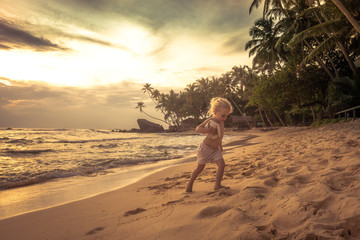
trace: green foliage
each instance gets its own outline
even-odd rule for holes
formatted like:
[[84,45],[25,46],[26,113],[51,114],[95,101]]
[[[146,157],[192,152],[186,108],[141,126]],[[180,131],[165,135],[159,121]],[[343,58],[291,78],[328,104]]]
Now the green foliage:
[[[251,70],[247,67],[235,66],[232,70],[224,74],[220,77],[200,78],[193,83],[188,85],[183,91],[176,93],[172,90],[168,93],[160,93],[157,89],[152,88],[150,84],[145,84],[142,90],[149,95],[149,96],[156,105],[156,109],[164,115],[164,121],[173,126],[179,129],[184,119],[193,118],[195,123],[200,123],[201,120],[207,117],[210,100],[214,97],[224,97],[229,99],[234,105],[235,110],[234,113],[238,115],[244,113],[241,109],[243,109],[249,98],[249,90],[254,76]],[[138,104],[138,108],[143,112],[143,104]]]
[[[269,0],[264,3],[264,17],[256,21],[250,31],[252,38],[246,45],[250,55],[254,55],[253,70],[264,73],[255,82],[254,86],[251,90],[251,96],[246,106],[258,106],[258,111],[278,116],[279,122],[283,117],[288,123],[295,124],[300,120],[305,121],[318,119],[324,116],[332,116],[334,111],[353,106],[360,102],[359,85],[359,76],[355,69],[354,60],[360,56],[360,43],[358,35],[343,13],[330,1],[281,1]],[[345,1],[345,5],[350,9],[355,18],[360,18],[360,1]],[[266,54],[277,54],[278,66],[272,72],[265,72],[261,71],[268,65],[274,61],[265,55],[261,50],[265,50]],[[262,1],[254,0],[250,8],[259,7]],[[276,43],[269,39],[277,39]]]
[[340,118],[335,118],[333,119],[320,119],[315,121],[310,125],[313,127],[320,127],[333,124],[338,123],[346,122],[346,119]]
[[[360,104],[360,72],[355,68],[354,60],[360,58],[360,37],[344,15],[331,1],[312,1],[305,0],[293,1],[253,0],[249,10],[263,5],[264,9],[263,18],[257,20],[249,31],[252,39],[246,43],[245,49],[249,50],[249,55],[254,57],[252,69],[246,66],[236,66],[230,71],[219,77],[203,77],[188,85],[184,90],[177,93],[172,90],[168,93],[161,93],[149,84],[145,84],[143,89],[156,105],[156,109],[164,115],[164,121],[173,126],[179,128],[185,119],[192,118],[196,123],[207,117],[208,105],[212,97],[224,97],[230,100],[234,106],[234,115],[255,115],[265,124],[274,126],[290,124],[303,124],[313,121],[315,126],[338,120],[318,120],[325,116],[330,118],[334,112]],[[360,19],[360,1],[343,1],[355,18]],[[144,106],[140,103],[137,107],[146,114],[143,110]]]

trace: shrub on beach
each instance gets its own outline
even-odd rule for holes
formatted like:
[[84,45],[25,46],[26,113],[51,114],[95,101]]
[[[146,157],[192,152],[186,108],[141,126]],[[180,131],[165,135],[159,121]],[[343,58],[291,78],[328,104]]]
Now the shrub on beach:
[[333,124],[338,123],[346,122],[347,120],[343,118],[336,118],[334,119],[320,119],[315,121],[310,125],[313,127],[320,127]]

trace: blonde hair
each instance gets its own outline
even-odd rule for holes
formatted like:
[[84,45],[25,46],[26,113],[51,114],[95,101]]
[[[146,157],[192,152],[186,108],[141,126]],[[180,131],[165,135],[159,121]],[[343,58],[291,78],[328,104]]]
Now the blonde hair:
[[212,98],[210,102],[210,107],[208,113],[210,116],[215,115],[213,114],[223,108],[229,109],[231,114],[233,112],[233,108],[231,104],[227,99],[219,97],[214,97],[216,98]]

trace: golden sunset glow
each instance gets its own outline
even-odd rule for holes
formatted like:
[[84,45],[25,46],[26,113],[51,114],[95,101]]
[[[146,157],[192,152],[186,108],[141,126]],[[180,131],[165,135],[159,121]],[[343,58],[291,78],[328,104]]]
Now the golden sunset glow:
[[[122,127],[134,127],[140,115],[133,105],[140,100],[148,101],[147,96],[140,90],[146,82],[157,88],[179,91],[199,78],[220,75],[237,65],[250,65],[251,61],[244,49],[245,42],[249,40],[248,30],[250,25],[259,15],[248,15],[249,0],[240,3],[228,0],[219,2],[193,1],[181,3],[177,1],[163,1],[159,6],[150,2],[136,1],[98,1],[90,3],[86,1],[55,1],[35,0],[31,1],[21,0],[14,2],[6,0],[0,0],[1,6],[0,28],[4,34],[0,42],[0,60],[2,64],[0,74],[2,98],[0,109],[3,115],[10,116],[7,121],[0,122],[0,126],[41,126],[53,126],[74,127],[82,122],[88,122],[88,127],[93,126],[85,116],[98,108],[112,120],[110,124],[94,124],[94,128]],[[40,118],[44,114],[51,115],[52,109],[59,108],[59,104],[63,112],[60,116],[69,116],[71,106],[77,106],[84,112],[73,121],[78,123],[73,126],[66,120],[54,115],[50,116],[52,124],[46,123]],[[23,101],[30,103],[25,115],[16,111],[17,107]],[[98,101],[104,99],[122,99],[120,103],[102,101]],[[132,116],[125,121],[119,123],[122,114]],[[148,110],[161,117],[150,104]],[[19,92],[26,91],[26,98],[19,94],[15,94],[15,90]],[[58,103],[57,107],[50,105],[51,102]]]

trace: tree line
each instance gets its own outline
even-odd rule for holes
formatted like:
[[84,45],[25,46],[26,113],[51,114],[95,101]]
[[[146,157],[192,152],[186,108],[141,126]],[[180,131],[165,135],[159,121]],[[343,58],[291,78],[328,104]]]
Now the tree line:
[[[249,12],[263,4],[263,16],[254,23],[249,32],[252,39],[245,44],[245,48],[253,58],[252,67],[244,66],[234,66],[230,71],[223,74],[219,77],[209,77],[201,78],[190,84],[182,91],[177,93],[172,90],[168,93],[161,93],[149,84],[145,84],[142,90],[154,101],[157,110],[164,114],[164,122],[171,126],[180,127],[183,120],[191,118],[197,123],[206,117],[209,102],[212,97],[226,97],[234,106],[234,115],[253,115],[255,121],[261,121],[264,126],[307,124],[322,118],[332,118],[335,112],[360,104],[360,69],[356,67],[355,61],[359,59],[360,51],[359,31],[358,26],[360,15],[360,1],[342,0],[253,0]],[[143,102],[139,102],[137,108],[143,111]]]

